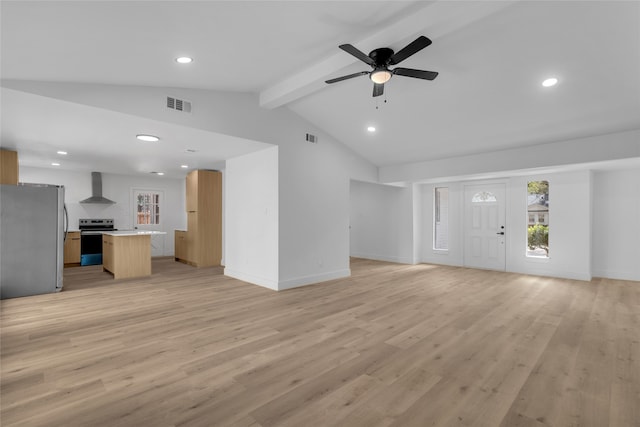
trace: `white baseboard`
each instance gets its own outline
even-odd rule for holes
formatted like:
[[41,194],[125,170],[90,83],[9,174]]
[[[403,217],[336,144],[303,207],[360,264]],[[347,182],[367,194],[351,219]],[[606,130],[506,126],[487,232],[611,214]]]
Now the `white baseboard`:
[[455,259],[451,259],[443,256],[441,257],[431,257],[423,258],[420,263],[423,263],[441,265],[460,267],[464,266],[462,265],[464,264],[460,261]]
[[342,269],[320,274],[301,277],[279,281],[277,288],[277,290],[284,290],[317,283],[341,278],[349,277],[351,273],[350,269]]
[[267,288],[273,290],[278,290],[278,284],[277,280],[262,277],[253,275],[248,273],[235,270],[225,267],[224,270],[224,275],[230,277],[253,284]]
[[351,257],[367,259],[373,260],[390,262],[394,263],[409,264],[414,264],[412,257],[402,257],[382,255],[372,254],[354,253],[349,254]]
[[568,271],[561,271],[541,269],[537,269],[527,268],[523,269],[521,268],[511,269],[507,266],[506,272],[548,277],[568,279],[586,281],[592,281],[592,275],[587,273]]
[[[543,269],[533,268],[526,266],[530,268],[510,268],[508,265],[505,271],[507,272],[540,276],[570,279],[576,280],[589,281],[593,278],[588,274],[569,271],[554,271]],[[430,264],[435,264],[460,267],[465,267],[463,262],[456,260],[451,260],[444,257],[429,257],[423,258],[422,262]],[[625,279],[629,281],[634,279]],[[597,275],[595,271],[593,275]]]
[[635,281],[640,281],[640,273],[635,273],[628,271],[599,270],[595,270],[591,273],[594,277],[598,277],[618,280]]
[[315,275],[306,276],[280,281],[270,279],[231,269],[227,267],[224,270],[224,274],[227,276],[276,291],[294,288],[302,286],[314,284],[335,279],[349,277],[351,273],[350,269],[346,269]]

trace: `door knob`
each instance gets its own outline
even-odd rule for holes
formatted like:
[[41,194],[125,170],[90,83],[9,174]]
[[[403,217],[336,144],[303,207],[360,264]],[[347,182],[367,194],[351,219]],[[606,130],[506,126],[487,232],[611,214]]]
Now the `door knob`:
[[495,234],[500,235],[505,235],[505,233],[503,232],[498,232]]

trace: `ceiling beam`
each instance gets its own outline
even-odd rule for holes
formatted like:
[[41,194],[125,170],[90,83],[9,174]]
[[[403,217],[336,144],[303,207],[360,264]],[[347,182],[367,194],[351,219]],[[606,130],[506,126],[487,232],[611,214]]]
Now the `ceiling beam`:
[[[354,41],[345,40],[344,43],[350,43],[365,52],[381,47],[410,42],[417,36],[422,34],[434,40],[454,32],[471,24],[476,21],[493,14],[517,2],[517,0],[501,1],[448,2],[444,1],[430,2],[425,2],[425,6],[406,17],[387,26],[363,39]],[[346,67],[358,62],[355,58],[339,50],[336,45],[336,53],[319,62],[268,87],[260,92],[260,106],[264,108],[273,109],[287,104],[312,93],[326,86],[324,80]]]

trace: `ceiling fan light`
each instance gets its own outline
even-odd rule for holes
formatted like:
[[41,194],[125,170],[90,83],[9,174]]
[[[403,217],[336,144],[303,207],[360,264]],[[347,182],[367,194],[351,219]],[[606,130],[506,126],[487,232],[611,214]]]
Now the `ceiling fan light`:
[[370,78],[374,83],[379,84],[383,84],[390,80],[392,76],[392,74],[389,70],[385,69],[378,69],[374,71],[370,74]]

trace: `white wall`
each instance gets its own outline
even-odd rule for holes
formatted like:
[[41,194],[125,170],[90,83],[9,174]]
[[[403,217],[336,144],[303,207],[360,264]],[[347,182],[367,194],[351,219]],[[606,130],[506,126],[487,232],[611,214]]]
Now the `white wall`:
[[[586,280],[591,280],[591,171],[578,171],[573,172],[513,177],[505,180],[507,189],[506,222],[506,270],[511,272]],[[463,234],[464,230],[463,214],[464,210],[463,185],[477,183],[471,181],[422,185],[423,213],[423,241],[422,262],[462,266],[464,262]],[[527,227],[527,182],[536,180],[549,180],[550,192],[550,258],[535,258],[526,256]],[[433,190],[436,186],[449,188],[449,251],[438,251],[433,249]]]
[[593,173],[593,240],[592,253],[593,273],[594,277],[605,277],[626,280],[640,281],[640,169],[601,171]]
[[412,260],[411,264],[416,264],[421,262],[423,243],[421,236],[423,232],[423,220],[422,222],[423,211],[422,190],[420,185],[416,184],[411,184],[412,198],[412,225],[413,229],[412,234],[413,245]]
[[[378,181],[378,169],[316,127],[285,108],[270,110],[260,109],[257,95],[185,89],[12,81],[2,82],[4,86],[121,112],[269,143],[279,147],[278,206],[278,290],[349,275],[349,180]],[[507,213],[509,230],[519,227],[520,198],[521,183],[528,179],[553,179],[552,190],[551,258],[544,262],[535,262],[523,256],[524,234],[509,233],[507,267],[511,271],[587,279],[591,274],[591,237],[593,233],[593,269],[598,275],[613,274],[637,277],[636,261],[629,261],[631,241],[638,241],[632,232],[613,243],[611,237],[600,233],[601,225],[615,219],[621,229],[633,230],[639,220],[620,212],[594,206],[594,223],[591,227],[591,174],[578,172],[557,173],[553,173],[532,177],[506,178],[510,203]],[[531,168],[563,167],[577,163],[640,157],[640,131],[636,130],[542,145],[435,161],[381,167],[379,173],[381,183],[433,179],[453,181],[451,199],[453,203],[464,176],[479,174],[509,176],[508,171]],[[420,252],[423,261],[462,265],[462,220],[451,218],[451,237],[452,247],[446,255],[432,252],[432,196],[428,186],[424,186],[412,197],[413,211],[424,218],[421,227],[409,226],[424,239],[419,245],[415,240],[409,246]],[[164,102],[167,95],[193,101],[193,114],[178,114],[165,108]],[[598,188],[611,186],[622,178],[597,174],[594,182]],[[306,132],[319,135],[319,144],[309,144],[303,140]],[[624,203],[623,192],[618,192],[615,201]],[[406,252],[398,250],[393,256],[405,256]],[[184,228],[184,220],[174,228]],[[87,194],[91,191],[87,180]]]
[[[372,181],[377,181],[378,171],[376,167],[318,128],[286,108],[267,110],[259,107],[258,96],[254,94],[172,88],[16,81],[2,81],[5,87],[149,118],[267,143],[279,146],[279,290],[349,275],[349,182],[351,178]],[[179,114],[166,108],[165,103],[168,95],[192,101],[192,114]],[[306,132],[318,135],[318,144],[312,144],[305,141]]]
[[134,229],[134,207],[132,203],[132,188],[159,190],[164,193],[164,202],[162,206],[161,231],[167,231],[166,235],[157,240],[157,244],[162,245],[162,254],[171,257],[174,253],[174,229],[186,229],[185,194],[185,181],[157,176],[150,177],[129,175],[103,174],[103,196],[117,202],[112,205],[90,204],[82,204],[78,202],[91,195],[91,172],[80,172],[60,170],[46,168],[35,168],[21,166],[19,172],[19,180],[23,182],[61,185],[65,186],[65,201],[69,215],[69,230],[78,230],[78,219],[83,218],[113,218],[116,229]]
[[377,169],[354,154],[322,132],[317,133],[319,139],[317,145],[294,140],[310,126],[300,122],[289,126],[293,134],[288,138],[291,143],[280,144],[280,193],[280,232],[279,289],[284,289],[349,276],[349,181],[352,177],[371,180],[377,179]]
[[[587,171],[526,176],[511,178],[508,185],[507,227],[507,271],[530,274],[586,280],[591,280],[591,187],[592,183],[591,172]],[[527,227],[527,182],[545,180],[549,182],[549,258],[526,257]]]
[[226,165],[225,184],[226,199],[224,204],[225,212],[225,275],[266,287],[278,291],[278,224],[279,220],[278,209],[278,146],[267,149],[228,160]]
[[537,168],[554,168],[558,171],[567,166],[584,163],[633,158],[640,157],[640,130],[634,130],[584,138],[525,147],[431,161],[387,166],[380,167],[380,182],[387,183],[438,179],[443,181],[448,180],[462,180],[464,176],[483,174],[489,175],[486,179],[493,178],[498,173],[502,176],[509,176],[509,172]]
[[414,263],[413,250],[414,246],[413,237],[413,189],[371,183],[352,180],[350,188],[350,222],[351,226],[350,241],[350,254],[355,257],[405,263]]

